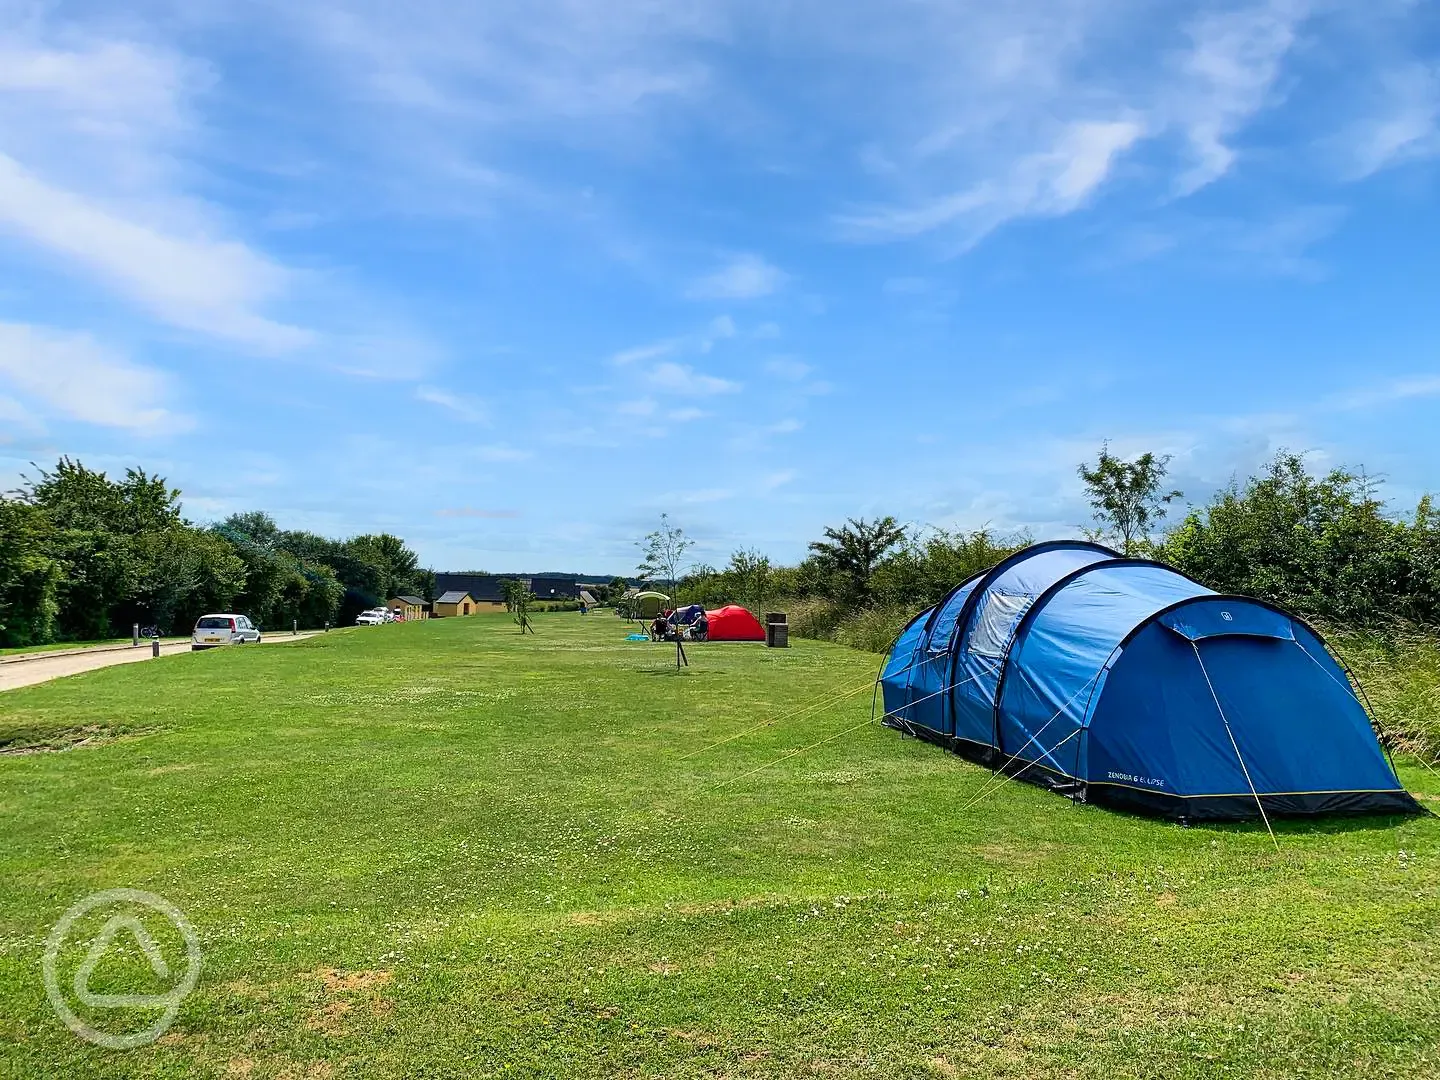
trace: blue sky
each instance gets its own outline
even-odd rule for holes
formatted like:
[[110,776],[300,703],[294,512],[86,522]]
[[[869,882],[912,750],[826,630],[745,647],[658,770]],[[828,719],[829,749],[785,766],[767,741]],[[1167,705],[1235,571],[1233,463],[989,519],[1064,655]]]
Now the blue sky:
[[718,564],[742,544],[791,561],[824,526],[851,515],[891,513],[910,523],[1071,535],[1087,517],[1074,466],[1099,446],[1172,453],[1175,482],[1197,501],[1284,446],[1383,475],[1398,506],[1440,478],[1440,10],[1420,0],[1095,0],[768,2],[753,0],[496,0],[482,4],[337,2],[0,3],[0,483],[65,452],[107,470],[138,462],[171,478],[196,521],[261,507],[286,525],[341,535],[389,528],[439,569],[627,571],[636,540],[665,510],[701,542],[695,556]]

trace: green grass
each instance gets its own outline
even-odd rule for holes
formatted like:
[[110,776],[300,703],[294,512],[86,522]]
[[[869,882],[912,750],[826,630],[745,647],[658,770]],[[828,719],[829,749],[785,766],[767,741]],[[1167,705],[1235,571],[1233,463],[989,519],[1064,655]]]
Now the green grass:
[[[1082,806],[1016,783],[965,810],[991,774],[942,751],[868,723],[869,692],[695,753],[756,723],[873,679],[876,656],[803,639],[786,652],[731,645],[691,646],[691,667],[677,675],[669,647],[622,641],[630,626],[606,614],[540,616],[538,637],[518,636],[504,616],[441,620],[314,638],[285,648],[220,650],[110,669],[0,695],[0,743],[64,745],[80,729],[98,740],[68,752],[0,755],[0,1074],[9,1077],[653,1077],[1435,1077],[1440,1067],[1440,823],[1433,818],[1280,824],[1278,854],[1261,828],[1183,828]],[[149,889],[173,901],[197,927],[205,954],[201,981],[161,1043],[122,1053],[82,1044],[54,1019],[41,986],[40,957],[50,926],[80,896],[115,885]],[[1402,761],[1405,782],[1437,806],[1440,778]],[[116,987],[139,979],[129,967],[109,973]]]

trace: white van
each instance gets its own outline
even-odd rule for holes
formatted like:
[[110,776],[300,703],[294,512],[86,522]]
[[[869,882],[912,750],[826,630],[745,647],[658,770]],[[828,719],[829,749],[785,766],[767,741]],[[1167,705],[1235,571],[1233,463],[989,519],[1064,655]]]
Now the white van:
[[246,616],[231,613],[206,614],[198,619],[192,635],[192,651],[233,644],[256,643],[261,642],[261,632]]

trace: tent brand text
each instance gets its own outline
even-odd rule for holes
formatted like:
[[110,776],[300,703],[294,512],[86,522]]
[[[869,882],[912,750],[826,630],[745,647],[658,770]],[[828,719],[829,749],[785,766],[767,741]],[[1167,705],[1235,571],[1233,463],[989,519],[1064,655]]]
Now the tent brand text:
[[1164,787],[1165,781],[1160,778],[1138,776],[1113,770],[1109,770],[1107,774],[1109,779],[1121,781],[1132,784],[1150,787]]

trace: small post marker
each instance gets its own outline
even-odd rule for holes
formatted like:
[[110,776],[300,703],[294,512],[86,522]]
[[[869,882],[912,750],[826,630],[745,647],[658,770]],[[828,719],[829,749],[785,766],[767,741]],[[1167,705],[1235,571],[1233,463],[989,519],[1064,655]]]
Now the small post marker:
[[292,636],[298,634],[298,619],[292,619]]
[[330,624],[328,620],[324,622],[324,632],[327,634],[330,628]]
[[139,623],[134,623],[132,626],[132,647],[138,647],[140,643],[140,627]]
[[151,640],[152,648],[152,657],[157,658],[160,656],[160,640],[158,635]]

